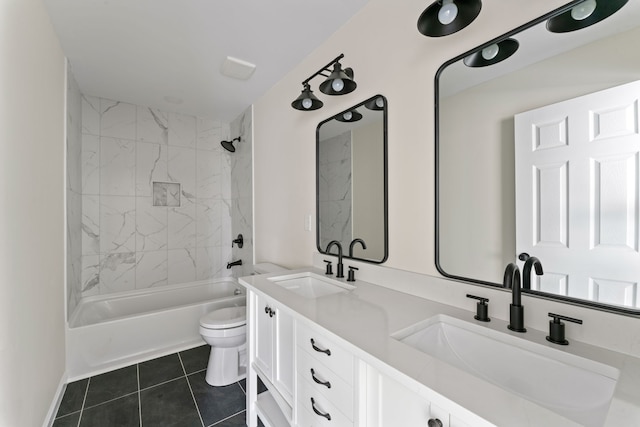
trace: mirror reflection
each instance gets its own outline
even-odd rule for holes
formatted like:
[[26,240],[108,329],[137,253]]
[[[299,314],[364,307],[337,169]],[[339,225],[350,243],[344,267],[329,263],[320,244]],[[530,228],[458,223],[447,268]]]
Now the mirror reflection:
[[475,52],[453,59],[442,67],[437,78],[438,104],[437,139],[437,239],[436,262],[443,275],[501,287],[506,264],[517,262],[521,269],[527,255],[538,257],[544,266],[544,275],[531,277],[531,290],[632,313],[640,313],[640,248],[639,113],[640,83],[640,57],[636,46],[640,36],[640,2],[629,2],[614,14],[591,26],[574,31],[561,33],[548,31],[546,18],[519,32],[512,33],[477,48],[477,53],[502,40],[512,39],[518,42],[518,49],[504,60],[487,66],[473,67],[465,65],[465,59]]
[[384,96],[377,95],[343,112],[320,123],[317,128],[316,137],[317,204],[317,248],[320,253],[338,254],[336,244],[327,253],[327,247],[332,240],[340,243],[344,257],[381,264],[388,257],[387,230],[387,186],[386,161],[387,141],[386,122],[387,102]]

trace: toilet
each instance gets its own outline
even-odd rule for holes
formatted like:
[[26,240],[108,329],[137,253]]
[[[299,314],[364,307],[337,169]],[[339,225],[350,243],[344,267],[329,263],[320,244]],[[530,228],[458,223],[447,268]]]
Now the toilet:
[[211,346],[210,354],[205,378],[207,383],[213,386],[223,386],[231,384],[246,377],[246,305],[217,309],[203,316],[200,320],[200,333],[205,342]]
[[[211,350],[207,367],[205,379],[208,384],[214,386],[225,386],[238,381],[246,377],[246,305],[239,305],[215,310],[201,317],[199,331],[205,342],[211,346]],[[254,265],[254,274],[262,274],[286,271],[283,267],[268,263]]]

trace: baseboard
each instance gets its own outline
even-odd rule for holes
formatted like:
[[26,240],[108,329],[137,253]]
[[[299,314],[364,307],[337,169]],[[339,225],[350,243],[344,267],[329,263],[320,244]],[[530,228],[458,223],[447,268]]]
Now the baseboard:
[[55,394],[51,404],[48,412],[43,423],[43,427],[52,427],[59,407],[60,405],[65,391],[68,378],[67,377],[67,372],[65,371],[62,376],[59,383]]

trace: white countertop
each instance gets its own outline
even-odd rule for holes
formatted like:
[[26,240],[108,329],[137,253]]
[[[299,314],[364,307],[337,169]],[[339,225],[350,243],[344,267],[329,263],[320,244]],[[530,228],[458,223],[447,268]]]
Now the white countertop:
[[547,331],[540,331],[529,328],[525,335],[507,330],[507,322],[494,318],[489,323],[474,321],[475,313],[358,280],[351,283],[357,287],[353,291],[333,294],[314,299],[305,298],[287,290],[266,278],[310,271],[323,275],[322,270],[310,268],[277,273],[243,277],[239,281],[252,290],[277,301],[296,318],[307,319],[339,338],[344,346],[364,361],[394,374],[400,381],[421,384],[437,394],[497,426],[574,426],[578,424],[510,392],[391,338],[393,333],[436,315],[444,314],[562,351],[603,363],[620,370],[620,375],[604,426],[640,426],[640,359],[573,340],[568,346],[557,346],[546,341]]

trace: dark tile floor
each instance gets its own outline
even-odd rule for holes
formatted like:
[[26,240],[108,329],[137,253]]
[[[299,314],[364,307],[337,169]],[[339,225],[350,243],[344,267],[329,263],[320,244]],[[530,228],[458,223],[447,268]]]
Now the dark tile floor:
[[[68,384],[52,427],[104,427],[123,426],[168,427],[172,426],[189,427],[230,427],[245,426],[245,380],[223,387],[212,387],[205,382],[205,375],[210,347],[206,345],[123,368]],[[264,391],[264,386],[260,383],[260,391]]]

